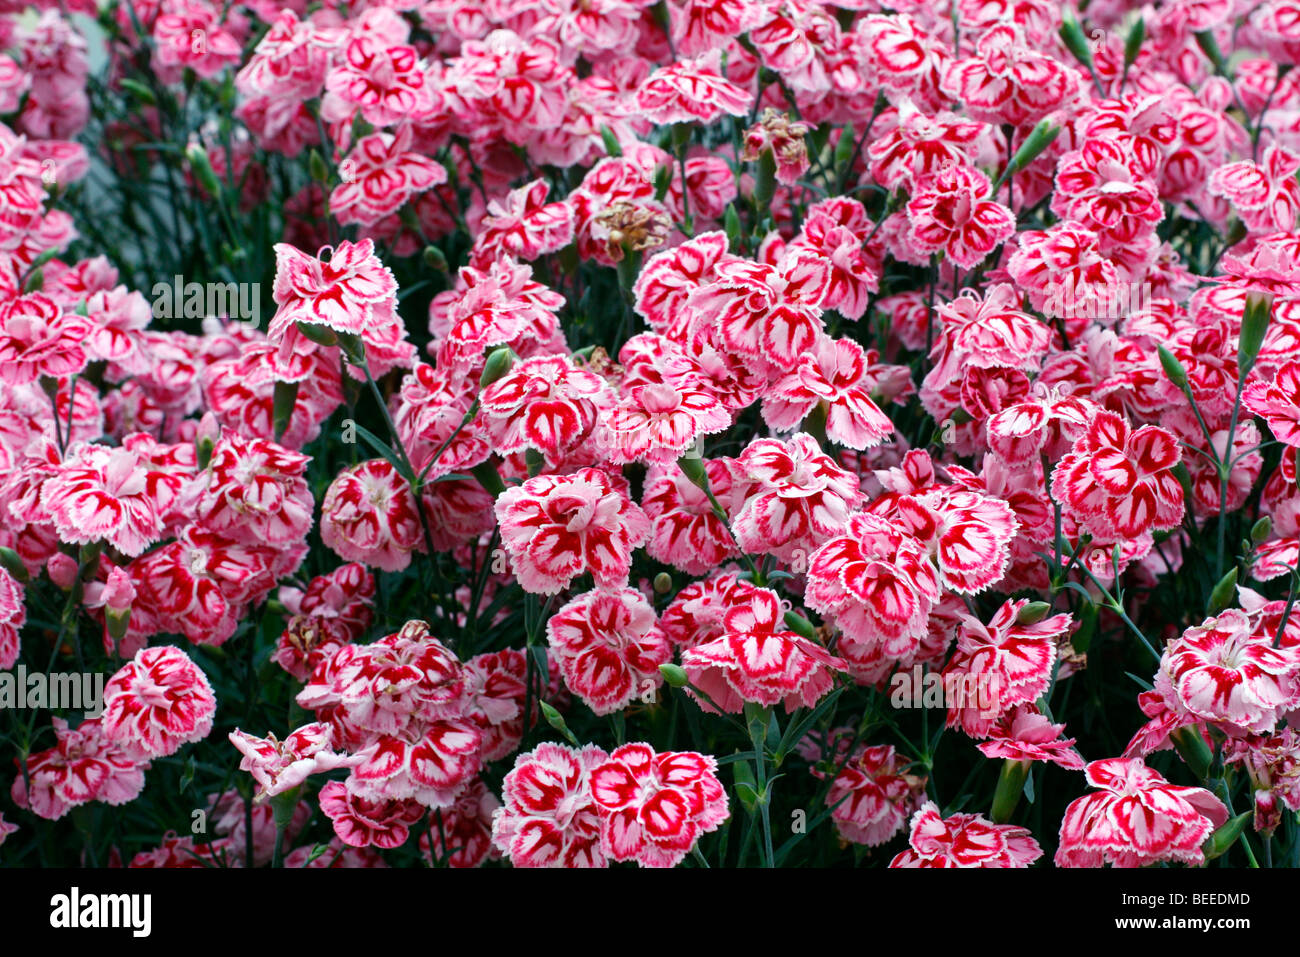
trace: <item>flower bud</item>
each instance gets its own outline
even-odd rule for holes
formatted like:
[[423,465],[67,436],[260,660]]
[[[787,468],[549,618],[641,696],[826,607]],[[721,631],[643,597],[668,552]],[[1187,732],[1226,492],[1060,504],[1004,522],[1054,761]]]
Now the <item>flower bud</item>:
[[816,632],[811,622],[798,612],[791,610],[784,614],[785,625],[803,638],[816,641]]
[[661,595],[667,594],[672,590],[673,584],[671,575],[665,572],[660,572],[655,577],[653,581],[653,589],[656,594]]
[[1219,45],[1212,31],[1204,30],[1195,34],[1195,40],[1202,51],[1213,65],[1216,73],[1222,74],[1226,73],[1226,65]]
[[1212,860],[1221,856],[1229,850],[1241,836],[1252,815],[1248,810],[1230,819],[1212,833],[1202,846],[1206,860]]
[[209,411],[204,414],[198,425],[195,435],[195,441],[197,464],[200,470],[206,469],[210,461],[215,445],[220,438],[221,427],[214,413]]
[[485,389],[490,385],[507,375],[513,366],[515,355],[508,346],[500,346],[493,350],[487,357],[479,382],[480,389]]
[[545,719],[550,726],[561,734],[576,747],[579,743],[572,732],[568,727],[565,720],[556,708],[544,701],[540,701],[539,706]]
[[56,552],[47,560],[46,569],[51,581],[58,587],[66,591],[71,589],[77,580],[78,570],[78,562],[70,556],[62,552]]
[[608,156],[617,158],[622,156],[622,150],[621,145],[613,133],[608,126],[603,124],[599,127],[603,145]]
[[1279,803],[1275,792],[1269,789],[1261,789],[1254,792],[1254,830],[1266,838],[1270,838],[1282,821],[1282,809]]
[[329,180],[329,171],[326,163],[321,155],[317,150],[313,149],[309,154],[308,163],[310,176],[315,182],[324,183]]
[[125,612],[129,611],[137,594],[132,578],[123,568],[114,566],[110,571],[100,597],[107,609],[117,612]]
[[1207,609],[1209,615],[1214,616],[1228,607],[1236,593],[1236,587],[1238,575],[1238,569],[1234,567],[1222,577],[1212,590]]
[[1017,613],[1016,622],[1022,625],[1031,625],[1043,621],[1051,611],[1051,604],[1040,601],[1026,603]]
[[1186,371],[1179,359],[1162,344],[1158,344],[1157,351],[1161,365],[1168,379],[1179,389],[1187,388],[1188,379]]
[[366,360],[366,350],[364,341],[356,334],[338,332],[337,337],[339,346],[349,363],[360,368],[365,366]]
[[1020,172],[1033,162],[1059,135],[1061,128],[1047,120],[1042,120],[1034,128],[1013,156],[1010,166],[1013,172]]
[[1006,760],[1003,764],[994,794],[991,811],[991,819],[998,824],[1005,824],[1009,822],[1020,800],[1031,766],[1029,761]]
[[449,264],[443,251],[436,246],[430,245],[425,247],[422,254],[425,264],[436,271],[441,273],[445,273],[449,272]]
[[0,566],[12,576],[18,583],[25,583],[30,580],[30,574],[17,552],[8,547],[0,546]]
[[709,479],[703,458],[689,453],[680,457],[677,461],[679,467],[688,480],[706,493],[709,489]]
[[1146,34],[1145,19],[1139,15],[1130,30],[1125,40],[1124,57],[1124,65],[1127,69],[1134,63],[1139,53]]
[[729,204],[725,211],[723,221],[724,229],[728,242],[728,247],[734,251],[738,248],[739,240],[742,234],[742,225],[738,213],[734,204]]
[[222,186],[212,167],[207,151],[198,141],[192,141],[186,146],[185,153],[196,180],[203,189],[214,198],[221,196]]
[[129,93],[142,104],[153,106],[157,104],[156,96],[146,84],[131,78],[122,78],[117,81],[121,88]]
[[273,414],[272,418],[274,434],[277,441],[282,439],[290,423],[297,399],[299,390],[299,382],[286,382],[277,380],[273,387]]
[[1255,522],[1250,531],[1250,540],[1253,545],[1258,546],[1267,540],[1272,530],[1272,521],[1270,516],[1264,516]]
[[688,682],[688,676],[684,669],[679,665],[670,663],[666,663],[659,666],[660,671],[668,685],[675,688],[680,688],[686,686]]
[[1091,68],[1093,64],[1093,56],[1082,28],[1072,12],[1067,9],[1062,11],[1062,23],[1059,29],[1059,35],[1070,53],[1081,63]]
[[1247,296],[1240,332],[1238,354],[1239,382],[1243,382],[1256,360],[1266,334],[1272,310],[1273,295],[1258,291],[1252,291]]
[[295,323],[299,332],[305,337],[311,341],[327,347],[337,346],[339,341],[336,333],[328,327],[313,323],[299,322]]
[[1202,780],[1207,778],[1213,762],[1213,756],[1203,737],[1196,727],[1186,726],[1173,731],[1170,736],[1177,752],[1187,764],[1193,775]]

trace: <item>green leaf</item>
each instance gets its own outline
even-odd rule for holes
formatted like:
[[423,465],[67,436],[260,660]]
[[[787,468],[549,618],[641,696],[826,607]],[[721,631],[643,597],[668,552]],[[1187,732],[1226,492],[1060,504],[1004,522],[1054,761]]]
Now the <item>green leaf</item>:
[[1202,846],[1206,860],[1213,860],[1223,855],[1236,843],[1243,833],[1247,823],[1253,816],[1253,811],[1246,811],[1230,819],[1212,833]]
[[1234,566],[1220,580],[1215,586],[1210,595],[1207,611],[1209,615],[1214,616],[1228,607],[1235,597],[1238,574],[1238,569]]
[[385,459],[390,462],[402,477],[412,484],[417,480],[414,473],[388,444],[362,426],[358,424],[355,426],[357,434]]

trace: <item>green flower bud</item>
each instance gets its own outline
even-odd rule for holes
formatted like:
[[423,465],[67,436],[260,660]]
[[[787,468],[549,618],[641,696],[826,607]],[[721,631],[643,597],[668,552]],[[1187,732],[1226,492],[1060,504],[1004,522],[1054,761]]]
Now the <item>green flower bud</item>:
[[1059,34],[1070,53],[1081,63],[1091,68],[1093,64],[1093,57],[1085,35],[1081,26],[1072,12],[1067,9],[1062,14],[1062,24],[1059,30]]
[[214,198],[222,196],[222,186],[213,169],[206,149],[199,142],[192,142],[187,145],[185,152],[196,180],[206,192]]
[[688,682],[688,677],[684,669],[678,665],[670,663],[666,663],[659,666],[659,670],[664,677],[665,681],[670,687],[679,688],[686,686]]
[[1273,298],[1271,294],[1258,291],[1253,291],[1248,294],[1241,326],[1238,355],[1239,373],[1239,382],[1243,382],[1257,358],[1268,328],[1272,310]]
[[550,726],[565,737],[569,742],[576,747],[579,743],[562,716],[556,708],[544,701],[539,701],[539,707],[544,717]]
[[328,327],[318,324],[299,321],[295,324],[299,332],[311,341],[321,345],[329,347],[338,345],[339,340],[334,330]]
[[330,177],[328,166],[318,150],[312,149],[309,154],[308,166],[310,175],[313,181],[320,183],[326,183]]
[[1051,605],[1041,601],[1033,601],[1023,606],[1016,615],[1016,622],[1022,625],[1031,625],[1043,621],[1051,611]]
[[1013,172],[1019,172],[1026,168],[1036,158],[1056,139],[1062,128],[1044,119],[1037,124],[1013,156],[1010,166]]
[[293,382],[275,381],[273,389],[273,427],[276,440],[281,440],[288,428],[296,402],[299,390],[299,382]]
[[1203,853],[1207,861],[1218,858],[1228,851],[1242,835],[1248,822],[1254,815],[1254,811],[1246,811],[1230,819],[1212,833],[1202,846]]
[[1209,615],[1213,616],[1227,608],[1234,598],[1238,575],[1238,569],[1234,566],[1228,573],[1223,576],[1213,589],[1210,596],[1207,610]]
[[789,628],[800,636],[810,640],[816,640],[816,632],[811,622],[801,614],[792,610],[785,612],[784,621]]
[[620,144],[615,136],[608,126],[601,124],[600,131],[604,148],[608,156],[613,157],[622,157],[622,149]]
[[508,374],[513,365],[515,357],[511,349],[506,346],[499,346],[488,355],[479,382],[480,389],[485,389]]
[[429,245],[424,248],[423,253],[423,258],[426,265],[438,272],[443,273],[449,272],[449,264],[445,255],[442,250],[435,246]]
[[709,480],[703,459],[695,455],[687,454],[680,457],[677,461],[678,466],[691,483],[707,492],[709,488]]
[[0,566],[20,583],[26,583],[30,578],[29,573],[15,550],[0,545]]
[[1213,755],[1204,739],[1195,727],[1181,727],[1170,734],[1170,738],[1177,752],[1187,764],[1193,775],[1202,780],[1207,778],[1213,762]]
[[1028,761],[1005,760],[1000,773],[992,803],[991,818],[996,824],[1005,824],[1009,822],[1020,800],[1032,763]]
[[1250,539],[1253,545],[1258,546],[1267,540],[1272,530],[1272,521],[1270,516],[1262,516],[1252,527],[1250,533]]
[[1186,371],[1179,359],[1162,344],[1157,344],[1157,350],[1160,362],[1167,377],[1178,388],[1183,389],[1187,387],[1188,379]]
[[1124,52],[1124,64],[1126,69],[1134,63],[1140,50],[1146,34],[1145,21],[1140,15],[1131,28],[1126,38]]

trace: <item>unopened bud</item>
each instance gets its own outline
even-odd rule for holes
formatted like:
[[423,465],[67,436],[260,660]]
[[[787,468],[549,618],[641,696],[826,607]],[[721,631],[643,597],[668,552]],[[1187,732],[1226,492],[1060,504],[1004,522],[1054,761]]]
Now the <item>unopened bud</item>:
[[221,184],[213,169],[206,149],[197,142],[192,142],[187,145],[185,152],[196,180],[207,193],[214,197],[220,197],[222,190]]
[[299,382],[286,382],[277,380],[273,387],[273,429],[276,441],[280,441],[283,437],[288,428],[295,408],[299,390]]
[[1124,58],[1125,68],[1130,66],[1136,61],[1146,34],[1144,17],[1139,16],[1130,29],[1125,41]]
[[1016,618],[1017,623],[1023,625],[1031,625],[1043,621],[1051,611],[1051,604],[1040,601],[1026,603],[1018,612]]
[[679,467],[688,480],[702,490],[709,491],[709,479],[703,459],[697,455],[686,454],[680,457],[677,461]]
[[443,273],[449,272],[449,264],[445,255],[442,250],[435,246],[429,245],[424,248],[423,253],[423,258],[426,265],[438,272]]
[[1238,568],[1234,567],[1222,577],[1213,589],[1210,596],[1207,610],[1209,615],[1214,616],[1228,607],[1236,593],[1236,587],[1238,575]]
[[688,677],[685,671],[681,666],[670,663],[666,663],[659,666],[660,671],[668,685],[675,688],[685,687],[688,682]]
[[1267,332],[1273,304],[1273,295],[1258,291],[1252,291],[1247,296],[1240,332],[1238,353],[1239,381],[1243,381],[1254,364],[1258,356]]
[[493,350],[487,357],[479,382],[480,389],[485,389],[508,374],[513,365],[515,357],[511,349],[505,345]]
[[1093,64],[1093,56],[1081,26],[1071,11],[1065,8],[1062,12],[1062,23],[1059,29],[1059,35],[1070,53],[1081,63],[1090,68]]
[[1161,365],[1167,377],[1174,385],[1180,389],[1186,388],[1188,381],[1186,370],[1178,358],[1163,344],[1158,344],[1157,351]]
[[71,589],[77,580],[78,564],[75,559],[63,552],[56,552],[46,561],[46,569],[51,581],[59,588],[66,591]]
[[17,552],[8,547],[0,546],[0,566],[12,576],[18,583],[26,583],[30,578],[30,574]]
[[1030,165],[1059,135],[1061,127],[1043,119],[1034,128],[1013,156],[1010,165],[1013,172],[1020,172]]
[[329,172],[327,164],[321,155],[317,150],[313,149],[309,155],[308,163],[310,176],[315,181],[319,183],[326,183],[329,179]]
[[195,436],[195,441],[197,464],[200,470],[206,469],[209,463],[216,444],[220,437],[221,428],[215,414],[210,411],[205,413],[198,425]]
[[301,334],[312,342],[328,347],[337,346],[339,341],[337,335],[333,329],[319,324],[298,321],[295,326]]
[[802,637],[811,640],[816,640],[816,632],[811,622],[801,614],[792,610],[786,612],[784,616],[785,625]]
[[544,718],[550,726],[561,734],[572,744],[577,746],[579,742],[567,725],[566,721],[556,708],[544,701],[540,701],[539,706]]
[[1246,811],[1230,819],[1212,833],[1202,846],[1206,860],[1212,860],[1221,856],[1229,850],[1237,841],[1243,833],[1247,823],[1253,817],[1253,812]]
[[1253,545],[1258,546],[1267,540],[1271,533],[1272,529],[1272,521],[1270,516],[1264,516],[1255,522],[1250,531],[1250,539]]

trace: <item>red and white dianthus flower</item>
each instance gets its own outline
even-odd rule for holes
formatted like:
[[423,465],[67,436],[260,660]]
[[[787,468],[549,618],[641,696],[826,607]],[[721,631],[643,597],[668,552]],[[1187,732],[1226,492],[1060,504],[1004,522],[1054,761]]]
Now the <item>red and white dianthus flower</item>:
[[1173,785],[1138,759],[1112,758],[1088,763],[1084,773],[1089,784],[1100,791],[1076,799],[1067,807],[1060,829],[1060,842],[1054,859],[1057,867],[1140,867],[1168,860],[1196,866],[1204,862],[1202,845],[1215,828],[1226,822],[1229,813],[1221,801],[1206,789]]
[[422,543],[419,504],[408,483],[386,459],[374,459],[340,472],[331,483],[322,502],[321,535],[324,544],[346,560],[359,562],[388,571],[398,571],[410,564],[410,554]]
[[785,607],[776,592],[757,587],[745,596],[744,603],[730,607],[723,616],[721,636],[690,647],[683,653],[682,664],[694,688],[707,697],[696,695],[703,710],[740,713],[747,701],[769,706],[782,702],[790,713],[800,706],[811,707],[834,686],[833,672],[846,670],[846,663],[814,642],[786,629],[784,619]]
[[626,480],[599,469],[582,468],[568,475],[539,475],[503,492],[496,501],[495,510],[501,531],[501,542],[510,558],[512,569],[525,591],[554,595],[580,574],[589,570],[598,584],[610,586],[624,585],[630,567],[632,550],[645,542],[651,530],[650,522],[641,508],[629,499]]
[[896,856],[888,866],[896,868],[1025,868],[1042,856],[1041,848],[1027,829],[1018,826],[994,824],[977,814],[962,813],[943,818],[938,807],[928,800],[913,816],[909,838],[910,847]]
[[591,799],[602,812],[601,838],[603,850],[615,861],[636,860],[641,867],[669,868],[678,865],[694,847],[701,835],[715,830],[729,815],[727,796],[717,776],[717,759],[694,752],[656,752],[649,744],[631,743],[619,747],[591,771],[590,786]]
[[664,680],[658,667],[671,659],[671,644],[658,626],[653,607],[640,592],[632,588],[610,589],[597,588],[573,599],[548,619],[546,628],[549,645],[558,662],[566,685],[599,716],[625,708],[633,699],[651,696]]
[[602,868],[608,866],[607,852],[602,847],[602,809],[594,800],[591,787],[592,772],[609,758],[606,752],[592,744],[578,749],[547,742],[518,757],[502,786],[503,805],[493,814],[492,841],[516,867],[575,867]]
[[105,738],[141,760],[172,755],[185,744],[201,740],[211,732],[217,701],[206,675],[182,650],[173,646],[159,646],[141,650],[134,658],[109,678],[103,692],[102,732]]

